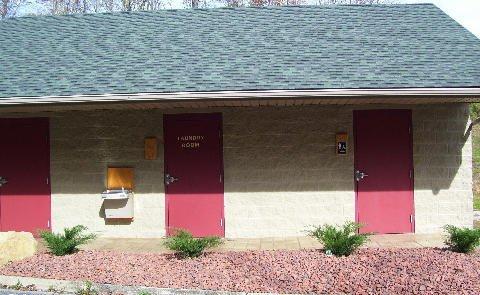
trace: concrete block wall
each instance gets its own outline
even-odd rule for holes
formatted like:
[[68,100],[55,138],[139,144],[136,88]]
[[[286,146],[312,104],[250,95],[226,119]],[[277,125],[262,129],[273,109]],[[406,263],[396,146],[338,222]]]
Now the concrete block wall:
[[[420,233],[438,232],[446,223],[465,226],[472,226],[471,155],[471,138],[463,136],[468,122],[468,106],[463,104],[450,105],[404,106],[319,106],[203,109],[187,110],[180,109],[176,112],[222,112],[224,125],[225,219],[227,237],[299,236],[309,225],[327,223],[342,223],[355,219],[355,199],[353,175],[353,110],[377,108],[413,108],[416,231]],[[165,203],[163,181],[163,146],[159,144],[159,158],[153,161],[143,160],[143,141],[146,136],[155,136],[162,139],[162,110],[131,110],[126,111],[64,112],[52,113],[51,120],[52,225],[55,232],[66,226],[81,224],[104,236],[138,237],[164,236],[165,232]],[[102,213],[100,194],[105,188],[107,166],[134,166],[136,175],[135,218],[132,223],[104,221]],[[336,132],[347,132],[349,136],[349,150],[346,156],[335,155],[335,136]]]
[[[162,115],[148,112],[128,111],[97,111],[93,112],[72,112],[56,113],[51,116],[51,176],[52,198],[52,227],[55,231],[78,224],[87,225],[92,231],[105,236],[138,237],[156,237],[165,235],[165,206],[163,182],[163,146],[159,145],[159,156],[157,160],[144,160],[144,137],[149,136],[162,137]],[[134,218],[133,222],[123,221],[105,221],[100,194],[106,187],[106,172],[108,166],[134,167],[135,175]]]
[[429,106],[417,106],[413,112],[413,138],[415,177],[415,220],[416,232],[423,233],[439,232],[445,224],[473,227],[472,160],[472,143],[471,136],[465,133],[469,123],[469,108],[467,104],[458,105],[446,105],[433,107]]
[[303,235],[308,226],[325,223],[342,223],[355,218],[354,185],[352,174],[353,160],[353,149],[349,150],[347,155],[335,155],[335,132],[346,132],[350,135],[349,146],[353,148],[351,114],[349,108],[338,106],[323,107],[313,106],[311,107],[276,107],[249,109],[235,112],[225,111],[224,116],[225,219],[227,236],[238,237],[293,236]]

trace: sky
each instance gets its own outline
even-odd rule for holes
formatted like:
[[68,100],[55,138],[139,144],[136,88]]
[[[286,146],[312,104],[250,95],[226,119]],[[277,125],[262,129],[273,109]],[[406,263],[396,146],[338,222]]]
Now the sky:
[[414,0],[402,0],[399,2],[406,3],[433,3],[439,7],[450,16],[470,31],[480,38],[480,0],[432,0],[428,1]]

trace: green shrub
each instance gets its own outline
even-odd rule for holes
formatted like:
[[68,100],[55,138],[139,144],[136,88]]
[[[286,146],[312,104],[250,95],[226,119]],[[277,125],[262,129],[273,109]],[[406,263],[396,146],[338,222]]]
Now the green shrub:
[[446,225],[444,228],[448,234],[445,242],[451,251],[462,253],[469,253],[475,250],[480,244],[480,229],[459,228],[452,225]]
[[192,258],[200,256],[207,248],[211,248],[220,245],[222,242],[219,237],[214,237],[194,238],[190,232],[183,230],[177,230],[175,234],[171,237],[167,238],[164,244],[169,249],[173,251],[182,258]]
[[96,238],[96,235],[92,234],[88,234],[84,233],[88,228],[82,225],[78,225],[71,228],[65,228],[63,233],[54,233],[45,231],[41,233],[41,237],[45,242],[47,247],[51,252],[53,254],[57,256],[61,256],[74,253],[77,249],[78,246],[86,243]]
[[49,285],[51,286],[48,286],[47,292],[52,293],[56,293],[58,294],[65,293],[65,287],[58,288],[53,285]]
[[17,279],[17,283],[13,285],[8,286],[4,285],[0,285],[0,288],[5,288],[14,290],[19,291],[35,291],[37,290],[36,286],[32,284],[26,285],[25,286],[18,280]]
[[312,230],[308,231],[309,235],[323,243],[325,252],[330,253],[336,256],[347,256],[368,241],[368,236],[371,234],[358,234],[358,231],[361,227],[361,225],[354,222],[349,222],[340,227],[329,225],[317,226]]
[[24,287],[22,283],[18,280],[17,279],[17,283],[8,287],[9,289],[16,290],[18,291],[23,289]]
[[89,281],[85,281],[84,284],[83,288],[78,288],[75,292],[76,295],[98,295],[98,291],[94,288],[92,282]]

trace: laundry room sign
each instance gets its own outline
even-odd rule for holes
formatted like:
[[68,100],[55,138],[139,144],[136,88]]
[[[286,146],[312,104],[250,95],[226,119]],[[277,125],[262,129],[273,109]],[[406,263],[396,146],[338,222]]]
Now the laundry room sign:
[[180,142],[182,148],[193,149],[198,148],[202,145],[201,144],[205,139],[206,138],[202,135],[186,135],[184,136],[179,136],[177,137],[177,141]]

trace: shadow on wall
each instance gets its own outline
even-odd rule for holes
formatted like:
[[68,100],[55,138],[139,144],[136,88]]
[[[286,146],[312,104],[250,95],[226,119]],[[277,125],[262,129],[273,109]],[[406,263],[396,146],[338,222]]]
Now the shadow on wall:
[[[112,219],[106,218],[105,209],[106,203],[104,202],[103,201],[99,210],[98,215],[100,218],[104,219],[105,225],[129,225],[133,222],[133,218],[116,218]],[[121,200],[121,201],[117,203],[117,208],[121,208],[125,207],[126,200]],[[112,209],[115,208],[110,205],[109,206],[111,206],[108,208]]]
[[[352,113],[354,109],[386,108],[383,106],[368,107],[350,106],[305,106],[301,107],[284,107],[197,109],[190,111],[201,112],[223,112],[223,131],[225,192],[298,192],[321,191],[354,191],[353,169],[353,132]],[[143,146],[145,137],[154,136],[161,139],[163,132],[162,128],[163,114],[161,110],[133,111],[66,112],[53,114],[51,121],[52,194],[100,194],[105,188],[107,166],[130,166],[135,168],[135,178],[136,193],[164,193],[163,176],[163,146],[159,143],[158,160],[145,160]],[[388,108],[411,108],[413,112],[415,186],[416,190],[430,190],[435,194],[450,187],[465,159],[471,156],[462,154],[465,144],[469,142],[469,134],[464,134],[469,120],[467,105],[429,105],[425,106],[392,106]],[[348,155],[335,155],[335,136],[336,132],[348,132]]]

